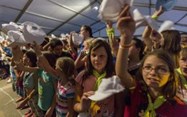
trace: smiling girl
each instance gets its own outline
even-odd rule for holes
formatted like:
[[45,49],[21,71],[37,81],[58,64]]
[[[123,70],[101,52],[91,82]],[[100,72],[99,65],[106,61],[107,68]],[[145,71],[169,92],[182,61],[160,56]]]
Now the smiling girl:
[[114,115],[114,96],[112,96],[102,101],[98,102],[94,102],[88,99],[89,96],[93,94],[88,91],[96,91],[101,83],[103,78],[107,78],[113,75],[114,71],[113,70],[114,67],[113,66],[111,50],[109,44],[103,40],[95,39],[93,42],[92,40],[92,44],[89,50],[88,57],[87,65],[85,70],[79,73],[79,74],[76,79],[77,83],[77,87],[76,85],[77,91],[77,102],[74,106],[75,111],[79,112],[77,113],[83,112],[87,112],[87,114],[92,116],[93,117],[102,117],[107,116],[105,117],[110,117]]

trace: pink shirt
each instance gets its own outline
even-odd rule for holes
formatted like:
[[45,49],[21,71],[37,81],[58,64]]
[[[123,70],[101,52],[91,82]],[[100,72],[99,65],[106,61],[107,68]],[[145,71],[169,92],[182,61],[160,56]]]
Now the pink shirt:
[[[92,115],[92,117],[94,116],[95,117],[113,117],[114,113],[114,96],[112,96],[104,100],[97,102],[97,104],[100,108],[99,112],[98,110],[97,113],[96,115]],[[75,80],[83,87],[83,92],[94,91],[95,84],[97,79],[96,77],[92,75],[88,77],[88,78],[83,81],[82,80],[83,73],[81,72],[76,78]]]

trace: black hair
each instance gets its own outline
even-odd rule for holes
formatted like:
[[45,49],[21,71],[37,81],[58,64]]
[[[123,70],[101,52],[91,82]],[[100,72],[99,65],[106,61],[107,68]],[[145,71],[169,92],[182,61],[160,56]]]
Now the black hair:
[[57,46],[63,46],[63,45],[62,41],[56,38],[55,38],[51,40],[50,45],[50,46],[52,50]]
[[141,40],[136,37],[133,38],[133,39],[135,42],[135,46],[136,48],[140,48],[139,56],[140,60],[143,58],[144,54],[143,55],[144,48],[144,44]]
[[30,66],[32,67],[36,67],[37,65],[37,57],[35,52],[31,51],[27,51],[25,54],[29,59],[32,65]]
[[87,31],[89,32],[89,36],[92,37],[93,37],[92,34],[92,30],[90,26],[85,25],[81,26]]

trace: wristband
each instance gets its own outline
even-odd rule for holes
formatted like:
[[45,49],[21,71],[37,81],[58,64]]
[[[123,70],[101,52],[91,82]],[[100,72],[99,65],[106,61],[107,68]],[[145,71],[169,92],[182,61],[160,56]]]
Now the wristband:
[[155,20],[159,19],[158,18],[158,16],[154,15],[152,15],[151,18]]
[[112,29],[106,29],[107,36],[110,37],[112,35],[113,37],[115,33],[114,28],[110,28]]
[[131,47],[132,45],[132,43],[128,43],[130,44],[120,44],[119,48],[123,49],[127,49]]

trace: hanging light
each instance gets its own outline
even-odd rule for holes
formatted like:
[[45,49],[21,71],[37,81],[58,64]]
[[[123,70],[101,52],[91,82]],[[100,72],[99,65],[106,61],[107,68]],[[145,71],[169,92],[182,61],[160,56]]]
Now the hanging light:
[[93,9],[97,11],[98,11],[99,7],[98,9],[98,6],[94,6]]

